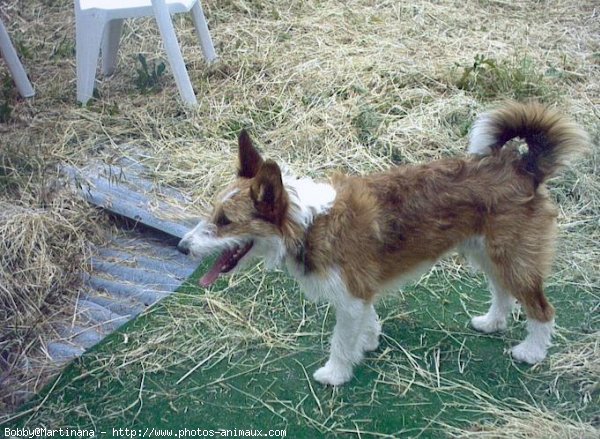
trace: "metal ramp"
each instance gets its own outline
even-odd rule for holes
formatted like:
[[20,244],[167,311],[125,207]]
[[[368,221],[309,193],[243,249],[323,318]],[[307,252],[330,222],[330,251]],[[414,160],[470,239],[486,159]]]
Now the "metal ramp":
[[115,215],[118,224],[104,247],[95,249],[91,262],[91,271],[84,275],[84,284],[77,302],[76,316],[72,321],[59,323],[56,327],[58,338],[47,343],[47,354],[54,362],[64,362],[80,355],[107,335],[177,289],[196,269],[198,263],[177,252],[176,245],[179,239],[200,220],[187,214],[185,208],[191,202],[175,189],[161,186],[148,177],[144,166],[129,157],[111,165],[96,163],[81,169],[66,166],[62,169],[85,200]]

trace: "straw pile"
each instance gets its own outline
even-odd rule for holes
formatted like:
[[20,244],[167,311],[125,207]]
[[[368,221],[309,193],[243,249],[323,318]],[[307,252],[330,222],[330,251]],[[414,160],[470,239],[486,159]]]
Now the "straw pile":
[[587,423],[567,418],[556,412],[550,411],[545,408],[519,402],[516,402],[514,406],[507,406],[498,401],[493,401],[481,404],[481,408],[472,412],[494,421],[474,425],[469,428],[459,428],[448,425],[443,426],[445,433],[452,438],[518,439],[596,439],[599,435],[599,431]]
[[[0,386],[3,390],[0,408],[21,402],[30,393],[25,389],[36,390],[53,370],[45,370],[40,336],[51,330],[50,322],[60,316],[67,320],[72,314],[72,309],[81,280],[81,274],[85,269],[90,246],[87,236],[89,231],[90,215],[74,204],[72,196],[59,196],[48,206],[42,207],[23,202],[17,203],[0,199],[0,300],[0,319],[3,323],[0,329]],[[41,382],[36,382],[33,377],[43,378]]]
[[0,202],[0,234],[10,239],[3,239],[0,243],[0,259],[1,263],[0,280],[0,304],[0,319],[10,326],[19,326],[33,323],[39,320],[44,304],[60,301],[65,292],[77,288],[78,282],[77,273],[67,268],[81,265],[85,241],[77,229],[60,211],[40,209]]
[[[236,0],[203,2],[220,61],[210,67],[204,64],[189,18],[178,16],[175,23],[200,106],[193,110],[180,105],[169,69],[151,87],[139,85],[140,54],[154,67],[165,58],[153,20],[137,19],[125,24],[117,73],[113,78],[98,78],[97,97],[84,109],[75,104],[74,23],[71,0],[48,2],[7,0],[0,9],[39,93],[33,101],[23,102],[10,93],[2,98],[12,107],[9,121],[0,125],[1,142],[16,151],[35,149],[33,154],[18,154],[18,164],[0,176],[12,189],[7,197],[11,214],[2,214],[3,245],[15,250],[10,260],[25,263],[8,283],[38,286],[54,304],[59,297],[76,294],[76,276],[63,270],[75,261],[85,261],[80,232],[90,226],[86,213],[80,222],[55,205],[40,207],[39,196],[17,203],[22,191],[39,194],[44,184],[43,171],[57,162],[85,163],[91,156],[109,161],[126,153],[119,145],[131,141],[146,151],[148,164],[158,182],[177,186],[194,198],[199,213],[209,208],[211,197],[234,174],[235,138],[241,127],[249,128],[265,155],[285,162],[298,173],[320,178],[338,170],[359,174],[384,169],[399,163],[416,163],[464,152],[468,131],[477,114],[503,98],[525,99],[532,97],[560,107],[588,130],[596,146],[600,137],[600,59],[598,10],[596,1],[513,2],[501,1],[478,2],[422,1],[413,2]],[[599,159],[597,146],[586,160],[549,184],[552,195],[560,204],[560,246],[552,285],[570,285],[597,302],[600,253],[600,204]],[[594,336],[580,338],[578,327],[564,336],[581,339],[581,344],[569,346],[565,354],[583,366],[598,364],[597,322],[589,327]],[[13,309],[44,309],[38,298],[10,293],[11,300],[21,300]],[[75,253],[56,259],[54,235],[64,237]],[[25,228],[50,253],[38,255]],[[264,301],[252,306],[252,312],[268,320]],[[560,356],[551,366],[561,375],[569,368]],[[36,267],[41,261],[50,262],[44,276],[26,267]],[[250,273],[262,288],[260,269]],[[25,211],[33,214],[20,223],[11,216],[26,216]],[[282,341],[275,329],[268,339]],[[448,269],[458,270],[454,262],[447,262]]]

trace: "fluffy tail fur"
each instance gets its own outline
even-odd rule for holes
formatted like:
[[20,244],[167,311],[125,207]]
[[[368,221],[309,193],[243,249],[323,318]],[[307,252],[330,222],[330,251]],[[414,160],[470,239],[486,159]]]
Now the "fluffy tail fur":
[[573,157],[585,151],[589,143],[589,139],[585,131],[576,124],[556,111],[538,103],[533,102],[524,104],[515,102],[509,102],[502,107],[481,116],[474,124],[470,138],[469,152],[480,155],[488,155],[498,153],[505,143],[516,137],[523,138],[528,146],[528,152],[523,155],[521,161],[524,170],[532,175],[537,185],[556,174],[562,167],[566,166]]

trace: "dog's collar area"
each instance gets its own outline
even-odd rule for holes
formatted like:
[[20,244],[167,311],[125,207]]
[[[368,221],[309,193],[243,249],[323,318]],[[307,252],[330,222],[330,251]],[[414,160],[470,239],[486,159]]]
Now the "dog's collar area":
[[301,240],[298,240],[295,247],[293,256],[296,263],[303,271],[304,274],[308,274],[314,271],[314,266],[311,260],[310,255],[310,246],[308,240],[308,235],[311,228],[312,227],[308,227],[304,232]]
[[306,248],[304,244],[304,242],[299,242],[301,243],[298,243],[295,249],[295,253],[294,258],[296,262],[299,266],[303,267],[305,275],[308,271],[307,266],[307,253]]

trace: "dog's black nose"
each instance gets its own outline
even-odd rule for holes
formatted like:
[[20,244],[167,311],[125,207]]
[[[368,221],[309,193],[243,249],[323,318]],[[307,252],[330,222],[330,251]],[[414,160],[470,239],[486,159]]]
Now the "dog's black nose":
[[189,255],[190,251],[189,246],[188,244],[183,242],[184,241],[180,241],[177,246],[177,249],[182,253],[186,255]]

